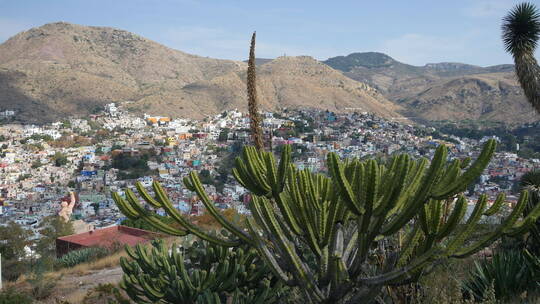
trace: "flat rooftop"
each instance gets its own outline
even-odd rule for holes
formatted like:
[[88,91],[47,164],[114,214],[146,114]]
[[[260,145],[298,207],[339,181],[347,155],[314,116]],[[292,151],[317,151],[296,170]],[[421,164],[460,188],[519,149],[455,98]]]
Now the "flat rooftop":
[[116,244],[127,245],[133,246],[137,244],[147,242],[160,236],[158,233],[156,233],[140,229],[119,225],[91,231],[57,238],[59,240],[87,247],[109,247]]

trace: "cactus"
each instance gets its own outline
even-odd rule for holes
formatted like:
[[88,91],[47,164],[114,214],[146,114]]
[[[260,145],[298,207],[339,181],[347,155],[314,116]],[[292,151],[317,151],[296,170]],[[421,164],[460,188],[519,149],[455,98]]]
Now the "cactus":
[[[244,231],[227,222],[215,208],[194,171],[184,180],[185,186],[196,193],[212,216],[232,235],[227,239],[203,231],[185,219],[173,208],[164,191],[156,181],[153,186],[156,197],[151,196],[139,183],[137,187],[142,198],[151,206],[163,209],[184,228],[176,229],[159,222],[140,203],[133,193],[126,189],[126,200],[114,193],[113,198],[128,217],[145,219],[164,232],[176,235],[195,235],[213,244],[232,247],[247,246],[255,248],[263,261],[284,284],[300,288],[308,303],[355,303],[359,298],[367,302],[377,296],[383,286],[409,283],[448,258],[465,258],[488,246],[503,235],[516,235],[526,232],[540,215],[540,204],[531,210],[526,217],[519,219],[527,202],[527,192],[523,192],[511,214],[494,230],[474,242],[470,239],[482,217],[496,214],[506,198],[501,194],[491,207],[487,209],[487,197],[483,195],[479,198],[471,215],[464,221],[467,202],[461,192],[482,173],[494,153],[496,142],[490,139],[484,146],[476,161],[466,167],[459,159],[447,163],[447,148],[443,145],[439,146],[431,162],[425,159],[414,160],[405,154],[393,157],[388,163],[374,160],[340,160],[336,154],[330,153],[327,158],[328,175],[297,169],[291,162],[289,145],[283,149],[279,165],[272,153],[246,147],[232,172],[237,181],[254,195],[250,204],[252,216],[246,219],[248,231]],[[403,241],[395,242],[397,234],[404,234]]]
[[287,288],[273,276],[268,267],[261,263],[256,251],[245,246],[230,248],[205,242],[195,242],[186,248],[174,246],[168,249],[162,239],[153,242],[151,250],[139,245],[134,248],[126,247],[128,254],[131,259],[121,258],[121,266],[124,272],[123,279],[120,285],[126,292],[130,298],[138,303],[206,303],[211,304],[224,303],[227,299],[233,304],[252,303],[274,303],[286,294]]

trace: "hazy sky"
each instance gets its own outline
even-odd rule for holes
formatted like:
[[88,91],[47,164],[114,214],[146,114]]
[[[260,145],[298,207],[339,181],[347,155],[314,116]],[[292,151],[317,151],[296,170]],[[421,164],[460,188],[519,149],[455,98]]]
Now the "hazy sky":
[[[511,57],[504,52],[500,37],[501,19],[511,7],[521,1],[503,0],[410,0],[302,1],[298,0],[234,1],[228,0],[214,1],[192,0],[0,0],[0,42],[21,31],[50,22],[63,21],[86,25],[109,26],[127,30],[182,51],[210,57],[242,60],[247,57],[251,31],[257,30],[257,57],[273,58],[282,55],[309,55],[322,60],[335,56],[356,52],[375,51],[383,52],[403,62],[418,65],[443,61],[460,62],[485,66],[504,63],[513,63]],[[540,0],[530,1],[540,7]]]

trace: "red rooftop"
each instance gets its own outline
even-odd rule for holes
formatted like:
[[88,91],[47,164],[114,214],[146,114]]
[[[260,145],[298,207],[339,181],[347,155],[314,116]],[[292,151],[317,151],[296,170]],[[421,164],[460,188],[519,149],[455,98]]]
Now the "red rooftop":
[[56,241],[56,249],[57,257],[61,257],[71,251],[91,247],[98,247],[109,248],[120,245],[126,245],[133,246],[140,243],[145,243],[156,238],[160,237],[160,234],[145,230],[119,225],[106,228],[57,238]]

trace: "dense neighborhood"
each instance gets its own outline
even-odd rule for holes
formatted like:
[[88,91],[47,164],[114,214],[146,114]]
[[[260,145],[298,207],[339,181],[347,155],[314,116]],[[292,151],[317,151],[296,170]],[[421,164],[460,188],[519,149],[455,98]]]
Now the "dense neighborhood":
[[[204,214],[204,208],[195,195],[182,185],[182,178],[195,169],[220,209],[234,208],[240,214],[248,213],[249,194],[229,174],[235,158],[241,151],[242,146],[250,143],[249,120],[246,114],[233,110],[200,121],[151,116],[135,117],[115,104],[108,104],[103,111],[85,119],[73,118],[42,126],[10,124],[0,130],[0,180],[1,220],[3,225],[13,220],[32,231],[34,240],[40,237],[38,228],[42,218],[59,213],[61,199],[71,191],[77,192],[77,203],[72,216],[77,232],[83,232],[90,227],[107,227],[120,223],[124,218],[110,197],[112,191],[120,192],[127,187],[132,189],[137,180],[148,188],[154,180],[160,181],[165,187],[177,209],[186,214],[199,215]],[[319,110],[284,110],[277,113],[263,112],[266,145],[278,154],[283,144],[292,144],[294,160],[298,167],[325,172],[325,154],[336,151],[341,157],[386,157],[393,154],[405,152],[413,156],[431,158],[438,144],[449,145],[451,158],[476,158],[485,138],[479,141],[451,136],[444,140],[428,136],[430,128],[382,119],[367,113],[338,114]],[[474,188],[468,192],[472,204],[479,194],[486,193],[493,199],[498,192],[505,192],[509,203],[517,201],[513,186],[514,182],[527,172],[540,167],[540,160],[519,158],[516,154],[499,151]]]

